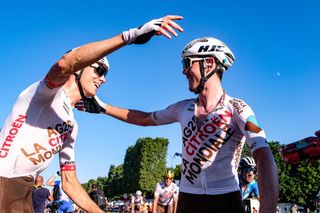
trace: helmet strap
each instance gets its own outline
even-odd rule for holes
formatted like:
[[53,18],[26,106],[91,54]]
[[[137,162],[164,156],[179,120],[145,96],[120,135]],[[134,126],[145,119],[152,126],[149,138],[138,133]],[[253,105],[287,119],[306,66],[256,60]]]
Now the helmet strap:
[[79,91],[82,98],[83,99],[85,99],[86,98],[84,94],[82,86],[80,80],[81,76],[83,72],[83,69],[82,69],[79,74],[75,73],[74,74],[76,78],[74,79],[76,79]]
[[206,76],[205,75],[205,66],[204,68],[205,59],[201,61],[203,63],[200,63],[200,71],[201,77],[200,82],[195,91],[194,92],[195,94],[199,94],[204,88],[204,86],[207,80],[217,72],[219,68],[219,65],[217,65],[215,69],[210,73]]

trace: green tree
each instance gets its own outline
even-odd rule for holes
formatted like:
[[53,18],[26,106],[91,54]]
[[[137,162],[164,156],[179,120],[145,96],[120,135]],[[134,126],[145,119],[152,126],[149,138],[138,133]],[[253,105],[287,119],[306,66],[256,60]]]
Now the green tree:
[[138,159],[137,152],[135,146],[129,146],[126,151],[126,152],[123,165],[123,191],[126,192],[130,193],[134,192],[135,189],[138,188],[136,179],[137,180],[139,178],[138,173],[139,167],[137,162],[136,162]]
[[154,189],[157,182],[161,180],[162,174],[166,168],[166,159],[168,143],[168,139],[162,138],[157,138],[153,139],[148,137],[144,138],[139,138],[136,143],[133,147],[131,146],[127,149],[123,168],[125,192],[134,192],[139,189],[146,193],[148,195],[153,194]]
[[140,179],[139,184],[141,188],[144,192],[153,194],[155,187],[156,183],[162,179],[163,173],[166,168],[166,160],[168,144],[169,143],[168,139],[162,138],[154,138],[156,139],[149,138],[145,138],[138,142],[140,146],[141,154],[141,162]]
[[92,191],[91,190],[91,187],[94,183],[95,185],[97,181],[93,179],[90,179],[87,183],[83,184],[82,185],[84,189],[88,192]]
[[112,165],[110,166],[108,174],[108,178],[107,178],[105,186],[103,187],[106,195],[108,197],[113,197],[116,195],[122,195],[123,193],[123,166],[122,164],[118,166]]
[[98,189],[103,191],[106,196],[107,188],[108,181],[107,177],[98,177],[96,181],[97,187]]

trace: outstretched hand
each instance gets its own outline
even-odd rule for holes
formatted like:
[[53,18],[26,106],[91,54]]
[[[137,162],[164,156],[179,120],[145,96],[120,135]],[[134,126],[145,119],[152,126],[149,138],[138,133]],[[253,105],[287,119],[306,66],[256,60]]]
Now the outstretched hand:
[[175,30],[182,32],[184,30],[173,20],[182,20],[183,18],[182,16],[174,15],[167,15],[167,16],[157,19],[152,20],[141,26],[137,28],[131,29],[122,33],[124,41],[128,44],[143,44],[147,42],[155,35],[163,35],[170,39],[171,37],[170,33],[176,37],[178,35]]
[[83,111],[91,113],[103,113],[106,111],[105,108],[105,104],[96,96],[88,98],[86,98],[82,99],[75,104],[75,109],[76,107],[79,111]]

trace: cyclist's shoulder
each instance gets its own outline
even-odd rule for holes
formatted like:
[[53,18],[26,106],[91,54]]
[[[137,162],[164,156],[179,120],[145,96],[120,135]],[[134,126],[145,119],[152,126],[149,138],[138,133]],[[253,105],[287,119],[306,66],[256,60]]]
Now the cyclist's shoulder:
[[244,100],[239,98],[233,97],[226,95],[226,101],[229,107],[230,106],[232,107],[240,114],[246,107],[250,107]]
[[248,188],[249,186],[252,190],[253,189],[258,187],[258,184],[256,180],[254,180],[248,184]]
[[162,188],[165,188],[166,186],[165,182],[163,180],[162,182],[158,182],[157,185]]
[[257,181],[255,179],[249,183],[252,185],[257,185]]
[[183,105],[194,105],[196,103],[197,99],[193,98],[189,98],[191,99],[186,99],[178,101],[171,105],[185,106]]

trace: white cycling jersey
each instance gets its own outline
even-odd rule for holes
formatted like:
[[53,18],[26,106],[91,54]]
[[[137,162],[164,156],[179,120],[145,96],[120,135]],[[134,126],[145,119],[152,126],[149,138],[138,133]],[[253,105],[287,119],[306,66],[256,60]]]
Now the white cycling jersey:
[[242,100],[230,97],[224,92],[216,108],[210,113],[207,116],[200,126],[197,125],[197,120],[195,116],[195,112],[197,105],[197,99],[184,100],[171,105],[164,110],[153,112],[152,117],[154,121],[157,125],[167,124],[175,122],[179,122],[181,126],[182,136],[182,173],[179,191],[194,194],[209,194],[214,195],[219,194],[223,194],[239,190],[239,182],[237,173],[237,169],[241,156],[242,149],[245,141],[245,138],[251,149],[251,152],[263,147],[268,147],[264,131],[258,125],[253,112],[249,106]]
[[35,176],[45,169],[50,163],[56,153],[59,153],[60,164],[61,170],[75,170],[74,151],[74,144],[77,133],[77,124],[74,117],[70,100],[62,87],[52,88],[48,87],[44,79],[30,86],[20,94],[0,133],[0,176],[11,178],[30,175]]
[[161,183],[157,183],[156,188],[154,195],[156,197],[158,197],[158,204],[163,205],[163,206],[172,205],[173,201],[173,197],[178,194],[178,189],[175,183],[171,182],[172,183],[168,186],[164,183],[166,182],[159,182]]

